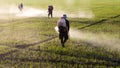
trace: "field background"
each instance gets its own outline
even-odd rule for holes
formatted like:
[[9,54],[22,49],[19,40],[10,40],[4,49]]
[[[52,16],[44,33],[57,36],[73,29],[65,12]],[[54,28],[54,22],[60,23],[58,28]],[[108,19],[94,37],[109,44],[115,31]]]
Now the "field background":
[[[14,18],[0,19],[0,68],[108,68],[119,68],[120,66],[120,48],[119,44],[120,38],[120,0],[73,0],[75,1],[69,0],[59,0],[61,1],[53,0],[4,0],[0,0],[1,7],[2,6],[17,5],[21,2],[25,5],[23,6],[28,6],[34,8],[43,9],[47,10],[47,6],[51,4],[54,5],[56,11],[57,10],[64,11],[70,13],[75,13],[81,11],[90,11],[94,14],[94,18],[83,18],[85,17],[79,18],[67,17],[70,22],[71,28],[75,29],[77,31],[82,33],[78,34],[77,33],[78,38],[73,38],[75,37],[69,39],[65,45],[65,49],[64,47],[63,49],[58,38],[58,35],[54,29],[56,25],[56,23],[59,18],[57,17],[51,18],[53,19],[48,19],[46,15],[46,17],[34,17],[18,18]],[[97,40],[92,40],[89,41],[88,39],[96,36]],[[83,37],[78,37],[82,35],[80,34],[86,34],[84,35],[88,38],[83,39]],[[104,37],[98,34],[102,34],[106,36],[105,37],[106,38],[102,38],[100,37]],[[95,41],[100,42],[100,44],[94,43]],[[106,44],[101,43],[105,40]],[[92,33],[92,36],[87,34]],[[115,43],[111,42],[115,41]]]
[[64,0],[66,1],[62,0],[59,1],[55,0],[43,0],[45,1],[39,0],[0,0],[1,5],[16,5],[16,7],[19,3],[23,3],[25,7],[26,6],[29,6],[38,8],[47,9],[48,5],[53,5],[55,9],[53,10],[64,10],[71,13],[77,12],[83,10],[92,10],[93,14],[94,12],[95,18],[103,18],[110,17],[114,15],[118,15],[120,11],[119,8],[120,10],[119,4],[120,6],[120,1],[118,0],[101,0],[103,1],[95,0]]

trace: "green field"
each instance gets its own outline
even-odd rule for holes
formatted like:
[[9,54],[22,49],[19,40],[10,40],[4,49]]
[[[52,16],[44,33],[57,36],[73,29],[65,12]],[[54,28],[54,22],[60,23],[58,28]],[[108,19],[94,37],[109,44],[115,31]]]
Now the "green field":
[[[81,10],[79,9],[85,10],[89,10],[93,12],[94,16],[93,18],[80,18],[74,17],[76,18],[67,17],[70,22],[71,30],[74,29],[79,33],[81,34],[77,34],[79,38],[70,37],[70,38],[65,45],[64,49],[60,43],[57,32],[54,29],[59,18],[57,17],[53,17],[52,19],[48,19],[46,15],[46,17],[32,17],[20,18],[1,19],[0,17],[0,68],[120,68],[120,45],[119,40],[120,42],[120,1],[118,0],[76,0],[72,1],[72,0],[62,0],[58,1],[56,0],[47,0],[41,1],[43,0],[10,0],[0,0],[0,4],[8,5],[13,4],[17,5],[18,3],[23,2],[25,6],[29,6],[34,7],[40,9],[42,8],[47,10],[47,6],[52,3],[55,7],[55,10],[61,10],[66,11],[69,13],[75,12]],[[85,38],[81,36],[82,33],[84,37],[85,35]],[[73,2],[68,2],[71,1]]]

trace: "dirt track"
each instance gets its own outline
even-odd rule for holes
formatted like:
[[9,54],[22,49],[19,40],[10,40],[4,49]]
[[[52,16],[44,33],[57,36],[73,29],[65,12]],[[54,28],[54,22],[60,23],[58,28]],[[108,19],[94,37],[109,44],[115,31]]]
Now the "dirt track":
[[[29,46],[33,46],[37,44],[41,44],[47,42],[56,38],[58,37],[56,36],[52,36],[54,37],[51,37],[45,40],[36,42],[31,43],[27,44],[19,45],[17,45],[14,47],[18,49],[19,50],[13,50],[4,54],[0,54],[0,60],[3,60],[4,57],[13,53],[20,51],[19,49],[23,49],[27,49]],[[8,45],[7,44],[7,46],[8,46]]]

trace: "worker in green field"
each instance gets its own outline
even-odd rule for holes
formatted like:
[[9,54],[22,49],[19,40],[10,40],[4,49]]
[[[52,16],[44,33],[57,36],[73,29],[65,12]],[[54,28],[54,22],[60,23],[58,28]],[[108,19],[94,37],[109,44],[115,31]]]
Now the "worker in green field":
[[61,41],[62,47],[65,47],[65,44],[68,39],[69,27],[70,29],[69,21],[67,20],[67,16],[68,15],[64,14],[57,23],[57,24],[59,31],[59,38]]
[[19,10],[22,11],[23,9],[23,4],[21,2],[18,6]]
[[52,19],[53,15],[53,9],[54,9],[52,5],[49,5],[48,8],[48,19],[50,15]]

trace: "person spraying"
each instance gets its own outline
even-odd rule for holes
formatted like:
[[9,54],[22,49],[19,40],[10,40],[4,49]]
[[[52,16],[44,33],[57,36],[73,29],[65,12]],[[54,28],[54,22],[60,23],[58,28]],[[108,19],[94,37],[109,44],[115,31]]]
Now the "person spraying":
[[21,2],[18,6],[19,10],[22,11],[23,9],[23,4]]
[[48,19],[50,15],[52,19],[53,15],[53,7],[54,6],[50,5],[48,7]]
[[59,38],[61,41],[62,47],[65,47],[65,44],[68,39],[69,27],[70,29],[69,21],[67,19],[67,15],[65,14],[64,13],[63,17],[60,18],[57,23],[59,34]]

